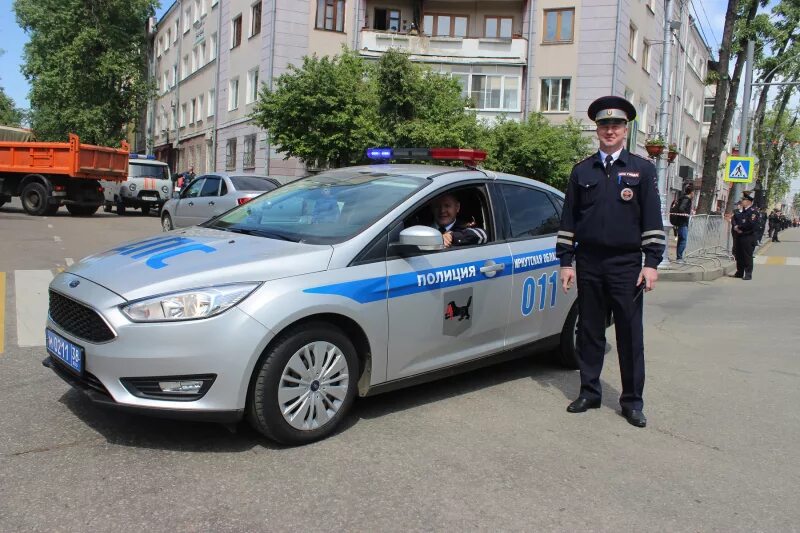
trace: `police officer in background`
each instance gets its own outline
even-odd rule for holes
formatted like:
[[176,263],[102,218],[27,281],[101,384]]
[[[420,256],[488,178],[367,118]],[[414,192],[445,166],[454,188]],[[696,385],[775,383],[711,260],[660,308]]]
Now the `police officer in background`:
[[596,100],[588,107],[589,118],[596,122],[600,151],[580,162],[573,168],[568,184],[556,249],[560,261],[562,289],[566,292],[577,279],[579,318],[577,345],[581,382],[580,396],[567,407],[569,413],[579,413],[601,406],[600,376],[604,359],[607,310],[611,310],[614,316],[622,385],[620,401],[622,415],[635,427],[646,427],[646,418],[643,412],[643,390],[645,378],[642,309],[642,292],[652,290],[658,277],[656,269],[662,258],[666,243],[666,236],[663,229],[655,167],[651,162],[624,149],[629,123],[637,116],[634,106],[623,97],[607,96]]
[[732,229],[735,241],[735,256],[737,269],[734,277],[741,278],[744,280],[752,280],[753,256],[757,236],[756,233],[760,218],[759,212],[752,207],[753,199],[749,192],[744,191],[741,201],[743,209],[734,213],[732,221]]

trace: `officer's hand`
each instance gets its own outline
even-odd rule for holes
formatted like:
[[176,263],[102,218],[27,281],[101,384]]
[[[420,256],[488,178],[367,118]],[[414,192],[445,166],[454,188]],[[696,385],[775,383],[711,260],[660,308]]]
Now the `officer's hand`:
[[562,287],[563,292],[566,294],[571,287],[576,278],[576,273],[574,268],[570,267],[562,267],[560,271],[560,276]]
[[447,248],[451,247],[453,239],[453,237],[452,232],[447,231],[449,232],[444,233],[443,236],[444,246]]
[[658,271],[654,268],[648,267],[644,267],[641,271],[637,282],[637,286],[642,284],[644,281],[645,285],[645,291],[650,291],[654,289],[656,280],[658,279]]

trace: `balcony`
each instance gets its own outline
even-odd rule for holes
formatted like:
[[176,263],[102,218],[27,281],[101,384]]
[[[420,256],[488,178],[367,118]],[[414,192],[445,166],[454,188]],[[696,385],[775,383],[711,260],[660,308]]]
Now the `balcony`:
[[526,65],[528,42],[526,38],[470,38],[416,35],[385,31],[366,29],[361,31],[359,46],[359,54],[365,57],[377,58],[390,49],[396,49],[410,55],[413,61],[434,63],[438,62],[495,65]]

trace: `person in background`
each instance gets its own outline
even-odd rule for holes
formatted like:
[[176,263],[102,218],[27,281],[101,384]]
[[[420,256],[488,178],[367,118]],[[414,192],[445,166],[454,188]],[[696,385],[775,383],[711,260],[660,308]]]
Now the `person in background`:
[[687,184],[684,192],[677,201],[673,212],[670,213],[670,221],[676,229],[678,238],[677,247],[677,261],[682,262],[688,239],[689,225],[693,203],[694,189],[693,184]]

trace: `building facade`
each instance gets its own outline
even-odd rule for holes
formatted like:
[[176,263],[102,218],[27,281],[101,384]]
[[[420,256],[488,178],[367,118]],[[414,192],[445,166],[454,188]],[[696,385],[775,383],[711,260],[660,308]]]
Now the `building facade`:
[[[300,176],[306,171],[296,160],[286,160],[271,147],[267,133],[253,124],[250,117],[261,85],[271,87],[274,79],[308,55],[335,55],[346,45],[368,59],[377,59],[390,48],[405,51],[415,61],[457,78],[471,107],[488,122],[501,115],[521,121],[531,112],[542,112],[551,122],[561,123],[570,118],[581,120],[588,136],[595,126],[586,118],[586,109],[596,97],[609,94],[625,96],[636,105],[640,115],[630,129],[629,149],[643,155],[645,139],[656,132],[662,80],[661,72],[664,5],[654,0],[488,0],[482,1],[442,0],[177,0],[159,22],[153,35],[154,71],[158,77],[159,94],[152,107],[152,143],[159,158],[173,162],[175,170],[183,170],[193,163],[196,169]],[[702,160],[704,81],[710,52],[685,8],[677,1],[672,19],[682,23],[675,33],[671,76],[670,139],[680,150],[679,161],[670,166],[670,186],[676,190],[682,183],[678,170],[689,179],[699,177]]]

